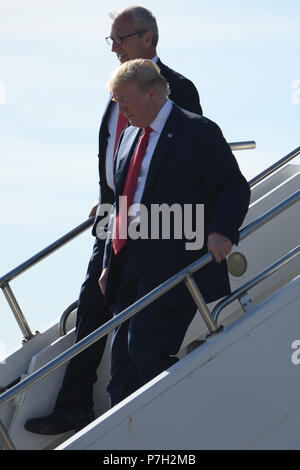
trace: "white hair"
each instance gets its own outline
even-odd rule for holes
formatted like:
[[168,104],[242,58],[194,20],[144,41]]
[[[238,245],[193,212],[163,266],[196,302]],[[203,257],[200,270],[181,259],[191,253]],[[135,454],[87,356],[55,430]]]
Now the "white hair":
[[142,31],[148,30],[152,32],[153,36],[152,44],[155,48],[158,43],[159,35],[157,23],[155,18],[151,11],[143,7],[137,6],[130,6],[118,11],[112,11],[108,14],[114,21],[124,16],[127,16],[132,18],[137,32]]

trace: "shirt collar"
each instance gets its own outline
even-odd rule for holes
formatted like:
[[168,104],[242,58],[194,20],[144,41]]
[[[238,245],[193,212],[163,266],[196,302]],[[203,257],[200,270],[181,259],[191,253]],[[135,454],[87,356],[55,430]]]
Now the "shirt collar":
[[172,110],[173,104],[171,100],[169,99],[168,98],[166,102],[161,109],[158,114],[150,125],[150,126],[153,130],[154,131],[160,134]]

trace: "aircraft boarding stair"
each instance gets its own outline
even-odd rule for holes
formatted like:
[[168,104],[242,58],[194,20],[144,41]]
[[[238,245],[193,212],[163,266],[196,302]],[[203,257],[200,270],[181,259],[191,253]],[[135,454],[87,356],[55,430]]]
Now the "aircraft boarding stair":
[[[180,361],[147,384],[111,410],[105,388],[109,377],[109,345],[98,370],[98,379],[94,394],[96,420],[75,435],[71,432],[56,436],[42,436],[33,434],[24,430],[24,423],[28,418],[50,413],[63,377],[65,365],[56,364],[53,372],[49,370],[43,379],[30,384],[32,375],[50,361],[56,361],[58,354],[67,354],[74,341],[75,310],[67,319],[68,333],[62,334],[62,322],[56,322],[45,331],[31,337],[27,329],[23,326],[29,337],[6,361],[5,367],[0,367],[0,432],[7,448],[29,449],[213,449],[300,448],[300,438],[296,436],[300,421],[300,367],[292,362],[292,342],[300,339],[300,301],[299,252],[300,212],[300,165],[286,164],[290,158],[285,160],[285,166],[273,173],[275,166],[253,182],[250,207],[243,227],[253,226],[260,219],[260,225],[241,241],[228,258],[232,292],[242,288],[260,273],[284,257],[284,261],[267,276],[263,276],[243,291],[214,317],[217,302],[208,305],[211,315],[223,328],[210,335],[211,329],[198,311],[189,328],[179,353]],[[12,305],[17,303],[7,288],[8,281],[1,277],[0,285]],[[264,216],[281,205],[285,208],[264,221]],[[14,395],[27,381],[27,385],[18,396]],[[300,152],[299,148],[289,155],[297,156]],[[293,250],[293,254],[288,260],[286,255]]]

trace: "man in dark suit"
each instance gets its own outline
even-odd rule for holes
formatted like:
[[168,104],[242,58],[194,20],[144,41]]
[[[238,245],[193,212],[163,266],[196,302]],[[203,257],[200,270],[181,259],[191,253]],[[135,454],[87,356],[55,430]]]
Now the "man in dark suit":
[[[113,220],[113,237],[109,237],[106,243],[103,271],[99,280],[99,284],[112,311],[117,314],[173,275],[210,250],[216,260],[198,271],[194,277],[207,303],[231,293],[225,257],[230,253],[233,243],[238,244],[239,230],[248,209],[250,194],[248,183],[243,176],[233,155],[218,126],[207,118],[187,112],[168,99],[169,90],[168,83],[151,60],[138,59],[123,64],[110,78],[109,88],[121,111],[128,117],[131,125],[124,133],[120,142],[116,158],[118,167],[115,177],[115,193],[116,205]],[[111,360],[111,380],[108,386],[112,406],[176,362],[176,356],[187,329],[196,311],[196,306],[185,285],[173,289],[117,328],[113,337]],[[167,238],[163,236],[163,225],[152,227],[154,210],[157,206],[182,207],[182,213],[189,207],[189,215],[196,223],[196,232],[203,231],[203,244],[189,245],[189,238],[184,230],[178,237],[178,220],[172,224]],[[195,217],[200,203],[204,206],[204,219]],[[144,132],[140,138],[140,127]]]
[[[90,216],[95,216],[95,221],[93,227],[93,234],[96,238],[91,259],[88,267],[86,279],[80,292],[77,314],[76,335],[77,342],[109,320],[112,316],[107,308],[103,303],[103,296],[98,286],[98,280],[101,272],[103,255],[105,242],[96,236],[101,218],[99,212],[102,203],[112,203],[114,199],[113,157],[116,144],[118,140],[118,107],[110,95],[102,120],[99,133],[99,182],[100,186],[99,201],[92,209]],[[107,338],[103,338],[69,362],[53,411],[50,415],[28,420],[25,425],[26,429],[32,432],[43,434],[57,434],[73,429],[77,429],[87,424],[93,419],[93,386],[97,379],[96,372],[102,357]],[[171,98],[181,106],[195,113],[202,114],[198,92],[191,81],[163,64],[157,56],[156,49],[158,38],[158,30],[156,20],[151,12],[142,7],[129,7],[112,16],[113,20],[110,35],[106,40],[121,63],[140,57],[151,59],[156,62],[171,85]]]

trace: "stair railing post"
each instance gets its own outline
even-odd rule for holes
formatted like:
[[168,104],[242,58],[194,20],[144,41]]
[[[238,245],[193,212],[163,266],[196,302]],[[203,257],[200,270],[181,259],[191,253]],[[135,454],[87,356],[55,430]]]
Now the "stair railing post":
[[18,324],[22,332],[24,337],[24,341],[28,340],[34,336],[20,307],[9,284],[8,283],[4,285],[3,284],[2,289],[4,294],[9,305]]

